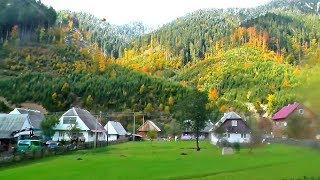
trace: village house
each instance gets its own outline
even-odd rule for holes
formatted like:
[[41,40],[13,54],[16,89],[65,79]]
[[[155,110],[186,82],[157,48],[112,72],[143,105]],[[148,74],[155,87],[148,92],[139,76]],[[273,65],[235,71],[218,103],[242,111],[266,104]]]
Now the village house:
[[106,141],[115,141],[120,139],[124,139],[126,137],[127,133],[127,132],[124,128],[120,122],[114,121],[108,121],[104,128],[107,130],[107,135],[109,136],[106,136]]
[[[59,124],[54,128],[56,131],[52,139],[55,141],[60,141],[62,140],[69,141],[76,138],[79,138],[79,140],[87,142],[92,142],[96,139],[99,141],[105,141],[105,134],[106,130],[104,128],[92,114],[88,111],[84,109],[73,107],[66,112],[61,116],[59,120]],[[72,133],[71,129],[74,129],[75,126],[80,131],[76,136],[78,137],[74,137]]]
[[25,115],[16,115],[0,114],[0,145],[1,149],[0,151],[7,151],[12,144],[15,144],[16,139],[15,136],[17,134],[24,129],[30,129],[31,127],[29,123],[28,122],[28,116],[24,114]]
[[44,114],[39,111],[35,110],[19,108],[15,108],[14,110],[9,113],[9,115],[26,115],[27,117],[27,119],[25,124],[27,124],[30,126],[24,126],[23,128],[19,133],[15,134],[15,137],[19,137],[19,139],[25,139],[29,137],[30,137],[30,135],[39,137],[42,136],[41,133],[41,123],[45,118]]
[[293,104],[289,104],[286,106],[282,108],[276,113],[273,115],[272,119],[274,123],[273,129],[273,133],[274,137],[286,137],[285,133],[284,133],[287,128],[288,124],[288,123],[292,118],[297,117],[298,117],[305,120],[310,123],[310,125],[316,126],[316,115],[308,108],[300,103],[294,102]]
[[[210,131],[213,127],[214,124],[210,121],[207,121],[206,124],[205,128],[202,129],[199,136],[199,139],[203,140],[205,139],[209,139]],[[181,140],[190,140],[195,139],[195,135],[193,131],[189,128],[188,128],[182,133],[181,138]]]
[[224,140],[228,141],[230,143],[237,143],[235,142],[242,143],[249,143],[251,138],[251,130],[246,121],[237,114],[237,113],[233,112],[229,112],[224,114],[222,118],[216,123],[210,131],[210,139],[211,143],[216,145],[219,141]]
[[160,132],[161,132],[161,129],[153,122],[149,120],[147,121],[138,128],[138,134],[142,136],[144,138],[148,138],[148,132],[153,131],[155,131],[157,133],[157,137],[158,137]]

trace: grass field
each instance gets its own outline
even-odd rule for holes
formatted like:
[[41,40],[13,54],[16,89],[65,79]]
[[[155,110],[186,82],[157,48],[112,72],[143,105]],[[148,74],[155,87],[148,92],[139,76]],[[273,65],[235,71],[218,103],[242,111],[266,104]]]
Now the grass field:
[[[304,148],[280,145],[269,145],[263,148],[256,149],[250,154],[247,149],[242,149],[239,154],[228,156],[222,156],[220,150],[206,142],[201,142],[202,150],[197,153],[193,148],[195,142],[139,142],[137,143],[127,143],[94,150],[79,151],[69,155],[53,157],[39,160],[32,163],[27,163],[0,169],[0,179],[59,179],[123,179],[302,179],[306,177],[312,178],[316,178],[320,177],[320,152],[315,150]],[[188,155],[180,155],[185,152]],[[76,160],[79,158],[83,160]]]

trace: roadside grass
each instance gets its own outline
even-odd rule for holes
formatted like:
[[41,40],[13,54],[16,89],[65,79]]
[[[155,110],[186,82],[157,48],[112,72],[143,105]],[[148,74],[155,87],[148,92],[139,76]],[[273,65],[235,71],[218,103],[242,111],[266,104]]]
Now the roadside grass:
[[316,178],[320,177],[319,164],[320,166],[320,151],[312,149],[282,145],[270,145],[253,150],[250,154],[248,149],[241,149],[240,153],[234,155],[224,156],[221,155],[221,150],[206,142],[201,142],[202,149],[199,153],[193,149],[195,145],[194,142],[155,142],[133,142],[92,150],[86,150],[78,151],[69,155],[65,155],[38,160],[32,163],[19,165],[0,169],[0,179],[97,179],[293,179]]

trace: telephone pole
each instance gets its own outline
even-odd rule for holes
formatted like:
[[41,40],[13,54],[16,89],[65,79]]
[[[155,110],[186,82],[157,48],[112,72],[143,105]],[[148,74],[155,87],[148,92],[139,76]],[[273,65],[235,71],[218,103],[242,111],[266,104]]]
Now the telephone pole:
[[133,143],[135,140],[135,119],[136,121],[135,117],[135,113],[133,113],[134,120],[133,118],[134,122],[133,120]]

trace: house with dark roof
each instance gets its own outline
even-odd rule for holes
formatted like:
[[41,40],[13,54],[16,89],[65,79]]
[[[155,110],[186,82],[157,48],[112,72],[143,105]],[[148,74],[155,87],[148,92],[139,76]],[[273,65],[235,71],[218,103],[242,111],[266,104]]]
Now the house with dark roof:
[[84,140],[86,142],[92,142],[96,139],[99,141],[105,141],[105,134],[106,130],[104,128],[92,114],[88,111],[84,109],[73,107],[66,112],[61,116],[59,120],[59,124],[54,128],[56,132],[52,138],[55,141],[59,141],[64,140],[69,141],[75,138],[72,135],[70,130],[75,127],[79,129],[80,131],[78,135],[77,135],[80,140]]
[[28,116],[28,120],[32,128],[36,131],[40,131],[41,129],[41,123],[45,118],[44,114],[39,111],[30,109],[16,108],[14,110],[9,113],[10,114],[22,115],[26,115]]
[[115,141],[119,139],[124,139],[126,137],[127,133],[127,132],[124,128],[120,122],[114,121],[108,121],[106,125],[104,127],[107,131],[106,141]]
[[161,131],[161,129],[152,121],[149,120],[147,121],[138,128],[138,134],[142,136],[144,138],[148,138],[147,134],[149,133],[147,132],[153,131],[157,132],[157,134],[158,136]]
[[279,111],[275,113],[272,119],[274,123],[273,130],[273,135],[276,137],[282,137],[286,136],[284,133],[288,125],[288,122],[294,117],[299,117],[306,120],[312,125],[316,126],[316,115],[307,107],[302,104],[295,102],[293,104],[289,104],[286,106],[282,107]]
[[251,138],[251,129],[248,125],[246,121],[242,118],[237,113],[233,112],[229,112],[224,114],[222,118],[216,123],[210,131],[210,139],[211,143],[216,145],[219,140],[223,139],[231,143],[237,143],[235,142],[242,143],[249,143]]

